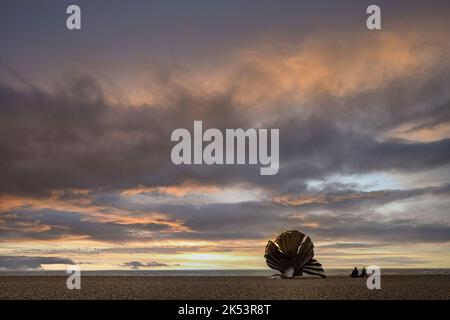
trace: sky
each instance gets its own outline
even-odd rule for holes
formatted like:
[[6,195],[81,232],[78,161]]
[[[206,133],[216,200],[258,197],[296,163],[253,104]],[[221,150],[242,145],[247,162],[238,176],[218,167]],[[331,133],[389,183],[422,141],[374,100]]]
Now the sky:
[[[382,30],[367,30],[365,9],[372,1],[201,1],[49,1],[0,0],[0,270],[62,269],[77,263],[83,270],[224,269],[265,269],[264,250],[268,240],[287,230],[300,230],[312,238],[316,257],[326,269],[373,265],[388,268],[450,268],[450,2],[441,1],[376,1],[382,11]],[[194,120],[202,120],[204,128],[278,128],[280,132],[280,171],[274,176],[260,176],[258,166],[239,165],[223,166],[194,165],[176,166],[171,161],[171,132],[178,128],[192,129]],[[66,30],[66,7],[76,2],[82,10],[82,31]]]

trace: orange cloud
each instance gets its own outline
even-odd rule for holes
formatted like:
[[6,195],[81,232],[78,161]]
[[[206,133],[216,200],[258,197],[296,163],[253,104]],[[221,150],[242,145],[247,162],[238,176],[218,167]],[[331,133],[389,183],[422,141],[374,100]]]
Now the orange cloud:
[[188,194],[197,193],[213,193],[220,192],[220,187],[213,185],[207,185],[194,182],[186,182],[179,185],[168,186],[154,187],[138,187],[125,190],[121,192],[121,196],[133,196],[138,195],[144,193],[151,193],[155,192],[176,197],[183,197]]
[[409,140],[414,141],[425,142],[429,142],[436,141],[447,138],[450,138],[450,123],[443,123],[438,125],[429,127],[421,128],[416,128],[416,124],[411,124],[403,125],[388,132],[387,132],[383,138],[397,138]]
[[312,36],[306,41],[297,46],[284,47],[280,45],[273,48],[259,50],[255,49],[246,50],[241,56],[243,66],[236,85],[236,100],[240,103],[246,105],[272,104],[274,100],[294,99],[294,101],[306,102],[320,94],[340,97],[385,87],[393,80],[414,76],[420,79],[439,63],[443,53],[434,45],[428,46],[423,37],[416,34],[405,33],[384,32],[376,35],[353,35],[352,39],[343,40],[334,38]]
[[[68,190],[57,190],[51,191],[49,196],[44,198],[22,196],[7,194],[0,194],[0,211],[8,211],[22,207],[27,207],[35,209],[51,208],[68,211],[72,209],[81,207],[90,204],[93,198],[89,194],[90,190],[73,189]],[[71,199],[61,200],[66,195],[76,196]]]
[[122,214],[106,213],[99,213],[94,216],[87,217],[86,220],[104,223],[114,223],[122,225],[133,225],[140,224],[144,225],[149,224],[155,224],[167,226],[169,228],[169,232],[188,232],[191,230],[184,225],[184,221],[179,219],[177,220],[171,219],[166,215],[162,213],[131,213],[127,212]]
[[[62,197],[68,192],[59,190],[51,192],[50,196],[45,198],[41,198],[23,197],[14,195],[0,194],[0,211],[12,211],[19,208],[26,208],[35,210],[48,209],[71,212],[75,212],[83,214],[83,219],[87,221],[106,223],[114,223],[123,225],[142,224],[157,224],[167,226],[171,232],[190,231],[185,225],[183,221],[170,219],[166,214],[158,212],[152,212],[132,211],[106,206],[92,205],[93,198],[89,195],[89,191],[85,190],[77,190],[71,193],[82,197],[73,199],[65,199]],[[44,232],[50,230],[50,226],[46,226],[38,224],[34,225],[18,225],[16,222],[15,227],[23,231],[29,231]],[[0,223],[4,223],[5,219],[0,219]]]
[[370,192],[350,192],[343,194],[317,194],[294,197],[296,196],[285,195],[276,197],[272,200],[276,203],[283,205],[295,206],[299,206],[311,204],[326,204],[340,202],[350,200],[363,200],[376,199],[382,197],[386,193],[383,191],[374,191]]

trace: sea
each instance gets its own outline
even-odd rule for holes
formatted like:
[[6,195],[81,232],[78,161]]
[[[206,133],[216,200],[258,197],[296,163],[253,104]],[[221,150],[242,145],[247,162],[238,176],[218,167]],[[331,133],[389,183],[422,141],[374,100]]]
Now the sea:
[[[127,277],[132,276],[166,276],[170,277],[179,276],[188,276],[197,277],[202,276],[241,277],[266,277],[278,272],[268,269],[253,269],[225,270],[210,269],[206,270],[94,270],[81,271],[84,276],[123,276]],[[401,269],[387,268],[381,270],[382,275],[450,275],[450,269]],[[65,270],[44,270],[22,271],[16,271],[0,270],[0,276],[66,276],[67,274]],[[327,269],[325,271],[327,276],[343,276],[350,275],[352,270],[346,269]]]

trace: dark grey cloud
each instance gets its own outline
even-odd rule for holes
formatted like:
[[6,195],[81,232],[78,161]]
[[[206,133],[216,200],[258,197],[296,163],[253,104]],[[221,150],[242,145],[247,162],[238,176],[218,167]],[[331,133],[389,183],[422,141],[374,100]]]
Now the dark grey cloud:
[[[349,240],[368,240],[386,242],[408,243],[413,242],[433,243],[450,242],[450,225],[442,223],[429,224],[412,220],[405,220],[400,222],[396,220],[381,221],[377,221],[370,219],[360,219],[357,215],[344,217],[311,215],[310,216],[298,219],[291,217],[279,217],[276,224],[269,220],[255,224],[242,222],[239,231],[226,225],[215,231],[196,231],[188,233],[179,233],[175,235],[169,235],[170,238],[174,237],[180,239],[215,240],[264,239],[268,239],[274,235],[290,229],[297,229],[309,235],[314,239],[324,241]],[[313,224],[318,224],[318,226],[310,226]],[[266,217],[261,217],[258,219],[263,219]],[[228,224],[234,224],[234,221]],[[253,230],[259,227],[259,230]]]
[[[125,224],[115,221],[87,218],[84,213],[43,209],[39,210],[21,209],[8,214],[2,213],[0,240],[29,239],[48,240],[63,239],[72,236],[81,236],[94,240],[117,244],[133,241],[196,240],[268,240],[278,233],[290,229],[302,230],[315,239],[330,241],[370,241],[376,243],[407,243],[413,241],[428,243],[450,242],[450,226],[445,222],[439,223],[434,219],[427,220],[425,216],[420,221],[402,218],[402,212],[386,216],[375,211],[380,205],[421,196],[436,196],[446,199],[449,186],[445,186],[406,190],[387,190],[366,192],[344,189],[338,192],[330,190],[318,194],[324,197],[319,202],[300,205],[281,204],[273,201],[252,201],[237,203],[218,203],[203,205],[164,204],[144,203],[131,209],[124,202],[116,210],[122,210],[124,215],[130,217],[143,211],[164,213],[167,221]],[[163,247],[159,248],[138,248],[129,250],[129,253],[162,253],[173,254],[185,251],[200,251],[204,249],[200,247]],[[186,229],[173,231],[165,222],[178,223]],[[104,249],[92,248],[79,253],[86,254],[105,253]],[[111,248],[111,252],[124,253],[129,249]],[[230,250],[218,244],[217,250]],[[425,213],[433,217],[434,208]]]
[[[214,204],[200,207],[165,205],[160,207],[161,211],[169,213],[171,217],[183,219],[186,226],[190,228],[190,232],[180,232],[175,234],[159,235],[163,238],[190,239],[202,240],[241,239],[269,239],[278,233],[291,229],[302,230],[316,239],[323,241],[371,241],[378,243],[401,242],[405,243],[413,241],[431,243],[446,242],[450,241],[450,226],[448,223],[428,222],[425,215],[421,221],[402,218],[402,213],[385,216],[374,211],[379,205],[421,195],[435,194],[444,197],[448,192],[448,187],[444,186],[425,190],[413,190],[408,196],[402,191],[384,194],[368,195],[359,199],[353,199],[344,204],[340,201],[308,207],[285,206],[269,201],[258,201],[233,204]],[[426,216],[433,216],[433,211],[431,207]],[[348,210],[356,206],[357,210]],[[377,196],[381,199],[370,199]]]
[[388,245],[389,244],[377,243],[370,243],[360,242],[362,243],[354,242],[338,242],[336,243],[323,245],[317,246],[324,249],[359,249],[376,248],[384,245]]
[[[295,179],[321,179],[333,174],[362,174],[385,171],[398,172],[414,172],[447,165],[450,163],[450,138],[432,142],[411,142],[396,140],[377,141],[375,137],[350,131],[339,129],[336,124],[331,124],[325,119],[309,119],[310,123],[296,123],[292,121],[282,126],[280,153],[280,159],[284,159],[278,178],[283,179],[288,183],[282,186],[283,191],[296,190]],[[281,180],[276,182],[281,184]]]
[[145,268],[164,267],[169,267],[169,265],[167,264],[161,263],[154,261],[143,263],[144,262],[134,261],[129,261],[131,262],[126,262],[120,265],[123,267],[128,267],[136,270],[141,268]]
[[[304,231],[321,240],[350,239],[365,239],[375,241],[395,243],[441,243],[450,241],[450,226],[447,224],[439,223],[429,224],[407,219],[401,220],[376,221],[372,220],[358,219],[355,215],[352,218],[336,223],[330,228],[324,223],[323,226],[317,228],[305,227]],[[320,218],[314,217],[317,222]],[[323,219],[324,222],[328,219]]]
[[61,264],[72,265],[76,264],[70,259],[57,257],[49,257],[27,256],[0,256],[0,269],[11,270],[41,269],[42,265],[57,264]]
[[113,106],[106,97],[106,93],[97,80],[87,76],[74,76],[64,80],[51,92],[32,87],[27,89],[17,89],[0,80],[0,178],[3,182],[0,187],[0,192],[8,193],[41,194],[53,189],[82,188],[107,190],[133,187],[139,185],[149,186],[177,184],[187,180],[195,180],[206,183],[227,184],[245,182],[285,191],[303,189],[305,179],[317,179],[332,174],[360,174],[379,171],[395,171],[414,172],[450,164],[450,139],[428,142],[414,142],[398,140],[380,140],[376,135],[405,123],[441,123],[449,121],[447,112],[442,112],[448,104],[448,82],[450,72],[444,68],[438,76],[427,78],[424,85],[415,91],[404,89],[410,85],[410,80],[398,80],[387,89],[338,99],[329,96],[317,101],[310,114],[296,114],[292,105],[280,107],[279,114],[269,110],[262,125],[280,129],[280,151],[281,167],[278,175],[261,177],[256,166],[174,166],[170,159],[170,134],[174,128],[191,128],[194,120],[203,120],[205,127],[229,128],[238,127],[251,128],[258,114],[258,110],[244,110],[235,101],[235,86],[239,86],[239,74],[235,80],[237,84],[217,93],[200,92],[184,87],[172,79],[171,74],[154,79],[169,97],[160,105],[141,107]]
[[442,186],[407,189],[403,190],[390,190],[362,191],[350,189],[330,190],[325,189],[314,192],[306,192],[300,193],[298,197],[294,195],[286,195],[275,200],[278,203],[284,206],[291,206],[303,209],[315,210],[320,209],[325,209],[333,211],[353,210],[358,210],[370,208],[398,201],[425,196],[432,196],[446,198],[450,193],[450,185],[442,185]]
[[[92,204],[123,210],[123,215],[132,215],[141,211],[165,213],[172,221],[181,221],[189,231],[175,232],[163,223],[124,224],[87,219],[84,213],[50,209],[17,208],[0,214],[0,240],[28,239],[51,240],[74,236],[84,236],[93,240],[117,243],[138,240],[192,239],[205,240],[270,239],[278,232],[296,228],[320,239],[338,241],[352,239],[367,239],[375,241],[409,242],[414,241],[430,243],[450,241],[450,230],[446,223],[428,223],[412,220],[399,220],[394,216],[382,219],[373,211],[375,207],[397,201],[425,196],[447,197],[450,185],[403,190],[359,191],[356,186],[342,186],[311,192],[306,185],[308,179],[326,179],[329,175],[364,174],[382,171],[412,173],[450,165],[450,139],[427,142],[410,141],[383,137],[384,133],[403,125],[412,125],[415,129],[430,128],[449,122],[450,70],[444,62],[419,81],[413,77],[393,80],[381,88],[341,97],[330,96],[319,90],[308,106],[298,105],[288,97],[263,110],[241,105],[235,100],[243,82],[266,76],[252,67],[244,66],[235,72],[228,85],[219,92],[208,93],[185,86],[176,81],[177,68],[159,70],[151,81],[164,97],[159,104],[136,107],[111,103],[101,83],[93,77],[76,75],[62,81],[49,91],[28,83],[13,87],[5,78],[0,80],[0,194],[4,193],[46,198],[51,190],[64,190],[59,201],[72,201],[86,198],[70,189],[91,189]],[[194,120],[203,120],[205,127],[227,128],[252,127],[258,119],[263,127],[280,128],[280,172],[274,176],[259,176],[259,167],[237,166],[173,166],[170,160],[170,132],[178,127],[191,128]],[[189,204],[128,203],[117,195],[119,190],[140,186],[164,186],[178,184],[189,180],[220,185],[243,183],[267,190],[268,198],[252,202],[199,205]],[[321,195],[321,201],[298,204],[287,201],[272,202],[272,196],[310,197]]]

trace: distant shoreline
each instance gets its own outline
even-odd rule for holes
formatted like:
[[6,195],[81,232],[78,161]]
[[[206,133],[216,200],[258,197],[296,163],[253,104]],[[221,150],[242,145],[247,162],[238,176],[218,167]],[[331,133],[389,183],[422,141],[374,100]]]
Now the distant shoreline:
[[[246,277],[266,277],[278,272],[276,270],[266,269],[195,269],[150,269],[128,270],[82,270],[82,274],[88,276],[177,276],[187,277],[192,276],[196,277],[201,276]],[[425,268],[421,269],[415,268],[382,268],[382,275],[450,275],[450,268]],[[15,270],[0,270],[0,276],[67,276],[66,270],[33,270],[27,271],[23,270],[19,271]],[[350,275],[352,268],[343,269],[325,269],[327,276],[345,276]]]
[[327,279],[313,278],[307,278],[291,280],[273,280],[266,277],[180,276],[144,276],[140,277],[114,276],[83,276],[81,283],[81,290],[67,290],[65,276],[0,276],[0,299],[146,299],[203,300],[208,299],[231,300],[259,299],[266,300],[278,299],[285,300],[332,299],[410,299],[414,300],[433,299],[450,299],[450,275],[384,275],[381,281],[381,290],[369,290],[366,286],[366,279],[360,278],[353,279],[347,276],[331,276]]

